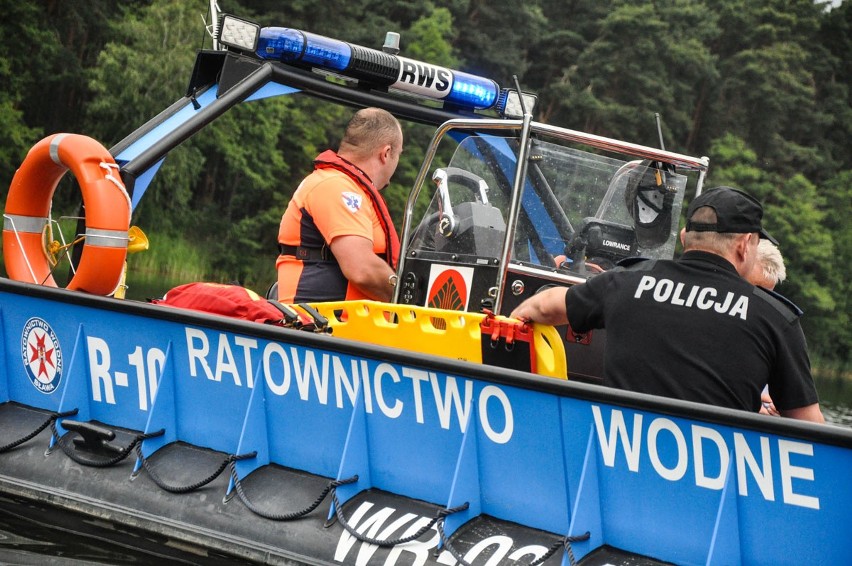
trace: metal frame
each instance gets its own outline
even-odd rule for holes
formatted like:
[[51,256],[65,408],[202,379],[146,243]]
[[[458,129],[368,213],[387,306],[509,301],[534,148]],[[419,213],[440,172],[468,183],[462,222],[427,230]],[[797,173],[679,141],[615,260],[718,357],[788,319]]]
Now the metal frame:
[[[528,113],[522,120],[483,119],[472,120],[458,119],[448,120],[437,129],[427,149],[422,165],[406,203],[399,263],[396,276],[402,280],[411,232],[411,221],[415,205],[431,169],[440,141],[451,131],[469,131],[476,133],[496,131],[520,130],[518,161],[512,191],[507,228],[498,271],[498,278],[495,282],[496,294],[494,298],[495,313],[500,314],[505,282],[510,269],[509,260],[521,207],[521,196],[526,177],[526,166],[530,149],[530,139],[533,134],[541,134],[564,141],[585,145],[602,150],[633,155],[640,158],[669,163],[681,168],[699,172],[696,190],[696,195],[701,193],[703,182],[710,162],[707,157],[698,158],[664,150],[532,121]],[[558,275],[553,280],[575,283],[583,281],[569,276]],[[393,302],[399,302],[400,286],[394,289]],[[539,276],[543,271],[529,269],[529,273]]]

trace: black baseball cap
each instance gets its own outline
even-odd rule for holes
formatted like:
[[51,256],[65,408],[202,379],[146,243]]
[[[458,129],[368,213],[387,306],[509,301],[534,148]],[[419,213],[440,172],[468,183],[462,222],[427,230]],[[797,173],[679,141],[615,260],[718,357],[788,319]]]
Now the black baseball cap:
[[[723,233],[758,233],[762,239],[766,239],[778,246],[778,243],[762,226],[763,207],[759,201],[744,192],[734,188],[725,186],[720,186],[708,190],[702,193],[691,202],[687,211],[686,231],[709,231]],[[701,223],[690,221],[697,208],[708,206],[715,210],[717,218],[716,223]]]

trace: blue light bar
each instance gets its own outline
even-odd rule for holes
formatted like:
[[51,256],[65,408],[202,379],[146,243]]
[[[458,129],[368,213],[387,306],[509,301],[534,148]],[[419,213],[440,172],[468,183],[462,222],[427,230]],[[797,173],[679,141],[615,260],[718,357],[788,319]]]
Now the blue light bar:
[[469,109],[487,109],[494,106],[500,93],[499,85],[491,79],[445,68],[348,43],[319,35],[288,28],[268,27],[261,30],[256,53],[260,57],[329,70],[380,87],[392,88],[425,98],[441,100],[448,104]]
[[300,62],[336,71],[343,71],[349,66],[352,50],[349,44],[319,35],[288,28],[274,27],[261,28],[256,54],[263,58],[279,60],[286,62]]
[[447,100],[462,106],[472,106],[479,109],[486,109],[492,107],[496,101],[498,97],[500,89],[495,81],[482,77],[458,71],[453,71],[454,80],[451,94],[448,96]]
[[496,82],[490,79],[425,63],[402,57],[395,57],[402,65],[396,82],[390,86],[394,88],[428,98],[443,100],[447,103],[467,108],[484,109],[492,107],[496,101],[500,90]]

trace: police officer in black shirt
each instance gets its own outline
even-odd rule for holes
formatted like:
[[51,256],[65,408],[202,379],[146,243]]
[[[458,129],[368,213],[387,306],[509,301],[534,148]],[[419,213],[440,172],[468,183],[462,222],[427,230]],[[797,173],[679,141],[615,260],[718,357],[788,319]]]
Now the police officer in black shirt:
[[604,379],[608,385],[639,392],[752,411],[761,407],[761,392],[766,384],[777,408],[783,416],[824,423],[811,373],[806,342],[798,320],[800,311],[743,279],[755,264],[759,238],[773,239],[761,227],[763,209],[759,202],[737,189],[717,186],[696,197],[688,208],[686,228],[680,232],[685,252],[678,260],[644,260],[594,276],[580,286],[547,289],[522,303],[510,315],[515,318],[556,325],[569,323],[577,333],[597,328],[607,328]]

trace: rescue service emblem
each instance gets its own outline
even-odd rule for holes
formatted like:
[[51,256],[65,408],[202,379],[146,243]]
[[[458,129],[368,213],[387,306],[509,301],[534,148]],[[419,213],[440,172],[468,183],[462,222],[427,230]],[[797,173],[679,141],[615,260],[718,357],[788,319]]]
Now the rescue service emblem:
[[21,348],[22,359],[29,378],[35,388],[46,394],[51,394],[58,388],[62,377],[62,356],[58,338],[48,323],[41,318],[33,317],[28,320],[24,326],[22,333]]
[[357,213],[360,208],[362,203],[362,196],[355,193],[349,192],[343,192],[341,196],[343,203],[352,213]]

